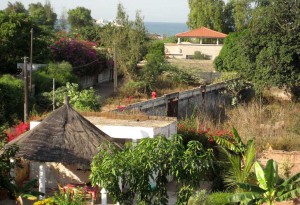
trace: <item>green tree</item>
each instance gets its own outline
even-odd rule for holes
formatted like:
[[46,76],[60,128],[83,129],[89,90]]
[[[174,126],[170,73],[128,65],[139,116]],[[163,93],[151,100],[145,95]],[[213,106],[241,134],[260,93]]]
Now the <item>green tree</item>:
[[26,13],[27,15],[28,11],[25,8],[23,4],[20,2],[16,1],[15,3],[8,2],[7,8],[5,10],[6,12],[11,13]]
[[[158,136],[154,138],[146,138],[141,140],[136,146],[131,144],[126,144],[123,150],[112,147],[114,145],[109,144],[113,151],[108,151],[105,149],[101,149],[98,155],[93,159],[92,166],[92,172],[90,177],[94,185],[99,183],[109,191],[111,197],[122,204],[132,204],[136,193],[138,203],[149,204],[168,204],[168,199],[166,186],[167,184],[167,175],[173,175],[177,183],[182,185],[178,193],[177,200],[177,204],[182,204],[187,202],[192,193],[192,191],[200,186],[200,181],[211,166],[212,158],[212,152],[204,149],[201,143],[194,141],[189,142],[186,148],[183,144],[180,136],[173,136],[170,140],[163,136]],[[129,188],[121,191],[118,183],[120,178],[123,185]]]
[[258,184],[259,185],[255,185],[244,183],[240,183],[238,184],[240,188],[245,190],[245,192],[237,193],[230,197],[230,202],[242,202],[247,204],[251,204],[256,203],[261,204],[265,202],[269,205],[274,205],[276,202],[285,201],[296,198],[300,195],[300,173],[297,174],[286,180],[282,182],[278,176],[278,165],[273,159],[269,159],[267,163],[265,170],[260,166],[258,162],[255,162],[255,172]]
[[72,9],[68,11],[68,22],[70,23],[71,27],[72,30],[81,28],[82,27],[90,26],[93,25],[93,20],[91,16],[91,10],[88,9],[84,7],[77,7],[74,9]]
[[24,13],[7,13],[0,10],[0,53],[1,51],[0,60],[0,73],[4,74],[7,73],[16,73],[17,68],[16,64],[22,62],[23,62],[22,57],[29,55],[30,51],[30,29],[33,28],[34,30],[34,54],[33,63],[44,63],[48,60],[49,56],[49,45],[50,41],[51,33],[47,33],[42,30],[38,26],[31,17]]
[[232,32],[236,30],[234,17],[233,16],[234,6],[232,1],[228,1],[230,2],[227,2],[224,8],[223,15],[223,26],[222,30],[224,33],[228,33]]
[[124,7],[120,3],[118,6],[117,16],[114,24],[110,24],[103,29],[103,36],[102,40],[105,47],[115,48],[117,58],[116,62],[119,68],[120,73],[124,74],[125,78],[128,80],[136,80],[138,74],[136,68],[137,63],[140,61],[145,54],[146,49],[145,44],[147,40],[146,35],[145,27],[143,22],[143,18],[138,10],[136,14],[136,18],[134,22],[130,21],[128,16],[125,11]]
[[188,2],[190,10],[190,11],[187,24],[191,29],[195,29],[203,26],[214,30],[221,31],[222,31],[224,26],[222,21],[223,17],[223,13],[224,7],[225,6],[224,1],[220,0],[189,0]]
[[9,75],[3,75],[0,79],[0,124],[1,126],[5,124],[12,125],[16,120],[21,118],[23,115],[24,106],[23,93],[23,81],[15,78],[13,76]]
[[53,10],[52,5],[51,7],[50,1],[46,1],[45,5],[43,5],[39,2],[37,3],[33,3],[29,4],[29,9],[28,7],[29,14],[39,26],[44,28],[45,29],[53,30],[55,23],[57,19],[57,15]]
[[233,6],[233,15],[235,26],[235,31],[241,31],[247,28],[248,28],[249,25],[252,17],[252,13],[253,9],[252,10],[253,5],[250,4],[253,4],[253,0],[230,0],[230,4],[231,2]]
[[[249,30],[239,34],[235,41],[231,41],[231,45],[226,48],[226,41],[222,50],[227,49],[226,55],[215,61],[218,70],[226,69],[224,70],[237,70],[242,77],[253,82],[256,90],[261,90],[266,87],[273,86],[283,87],[287,89],[291,89],[299,85],[300,79],[300,72],[299,68],[300,62],[300,44],[298,40],[300,36],[300,12],[299,14],[300,5],[300,1],[288,0],[283,2],[279,0],[268,0],[269,4],[265,2],[255,9]],[[236,56],[236,58],[230,63],[230,56]]]

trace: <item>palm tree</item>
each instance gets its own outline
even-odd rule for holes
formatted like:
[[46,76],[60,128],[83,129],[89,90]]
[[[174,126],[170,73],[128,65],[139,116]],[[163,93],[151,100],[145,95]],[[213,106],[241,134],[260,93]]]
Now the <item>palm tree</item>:
[[255,165],[255,172],[258,184],[259,185],[255,185],[246,183],[238,183],[238,186],[247,192],[237,193],[230,197],[230,202],[241,202],[245,204],[261,204],[265,202],[269,205],[274,205],[276,201],[279,202],[288,200],[296,198],[300,195],[300,173],[299,173],[288,179],[284,181],[278,177],[278,167],[277,162],[270,158],[267,163],[265,170],[260,166],[258,162],[255,162],[254,167]]

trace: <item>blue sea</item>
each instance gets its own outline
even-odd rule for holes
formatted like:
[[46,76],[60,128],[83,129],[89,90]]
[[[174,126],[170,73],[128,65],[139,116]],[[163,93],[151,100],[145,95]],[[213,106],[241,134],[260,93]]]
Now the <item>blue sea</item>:
[[152,34],[157,34],[161,36],[172,36],[182,32],[188,31],[189,30],[186,24],[187,23],[176,23],[158,22],[144,22],[144,24],[148,32]]

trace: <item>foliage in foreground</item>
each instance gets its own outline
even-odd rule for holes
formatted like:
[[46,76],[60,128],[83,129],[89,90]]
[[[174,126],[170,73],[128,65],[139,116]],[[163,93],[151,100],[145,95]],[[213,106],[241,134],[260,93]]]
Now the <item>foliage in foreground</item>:
[[[109,191],[111,197],[122,204],[132,204],[135,194],[137,197],[137,202],[147,204],[167,204],[168,200],[167,189],[167,175],[173,175],[177,183],[183,185],[178,191],[177,204],[182,204],[187,202],[193,191],[200,187],[200,182],[205,176],[207,172],[212,165],[212,152],[203,148],[202,144],[196,141],[191,141],[184,147],[181,136],[176,135],[170,139],[160,136],[153,138],[147,138],[143,139],[135,146],[127,143],[122,151],[111,145],[109,151],[101,148],[99,153],[93,160],[91,168],[92,172],[90,177],[94,185],[99,183]],[[124,189],[120,191],[119,184],[120,177]]]
[[256,154],[255,144],[253,140],[249,140],[246,145],[243,143],[238,133],[235,128],[233,128],[232,135],[228,137],[222,137],[222,138],[215,136],[214,139],[221,149],[225,154],[226,158],[225,162],[228,162],[225,164],[229,165],[224,175],[224,181],[228,187],[236,189],[239,183],[245,183],[250,181],[252,173],[251,171],[253,166]]
[[17,184],[14,177],[10,175],[11,171],[12,170],[16,167],[18,163],[17,162],[11,163],[9,159],[14,158],[19,149],[16,145],[14,145],[6,146],[6,142],[7,141],[4,140],[0,141],[0,188],[7,190],[10,194],[10,195],[16,199],[17,204],[23,205],[23,201],[22,198],[35,197],[41,195],[43,195],[43,193],[35,191],[33,187],[34,187],[37,182],[37,180],[32,180],[20,186]]
[[246,191],[244,192],[235,194],[230,197],[230,201],[235,202],[240,202],[248,204],[255,203],[261,204],[265,202],[270,205],[272,205],[276,202],[285,201],[296,198],[300,195],[300,173],[297,174],[284,181],[280,180],[278,173],[278,167],[277,162],[272,159],[269,159],[264,170],[259,163],[255,161],[255,172],[258,183],[258,185],[256,185],[245,183],[239,183],[238,186],[242,189]]
[[55,193],[54,192],[54,196],[47,198],[46,199],[35,202],[33,205],[83,205],[84,203],[84,201],[82,195],[76,194],[71,196],[71,194],[68,190],[66,193],[63,192]]

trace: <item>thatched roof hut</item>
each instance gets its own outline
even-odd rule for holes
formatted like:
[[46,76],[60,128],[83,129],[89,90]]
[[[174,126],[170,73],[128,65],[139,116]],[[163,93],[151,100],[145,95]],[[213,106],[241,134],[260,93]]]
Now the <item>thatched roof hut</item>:
[[98,153],[100,145],[108,141],[112,142],[121,148],[122,146],[121,141],[117,141],[100,130],[94,125],[83,117],[70,106],[68,102],[63,106],[56,110],[43,120],[41,123],[31,130],[25,133],[16,139],[10,142],[9,144],[17,144],[20,149],[16,157],[22,157],[29,160],[41,162],[57,162],[67,164],[76,164],[89,165],[91,162],[93,157]]

